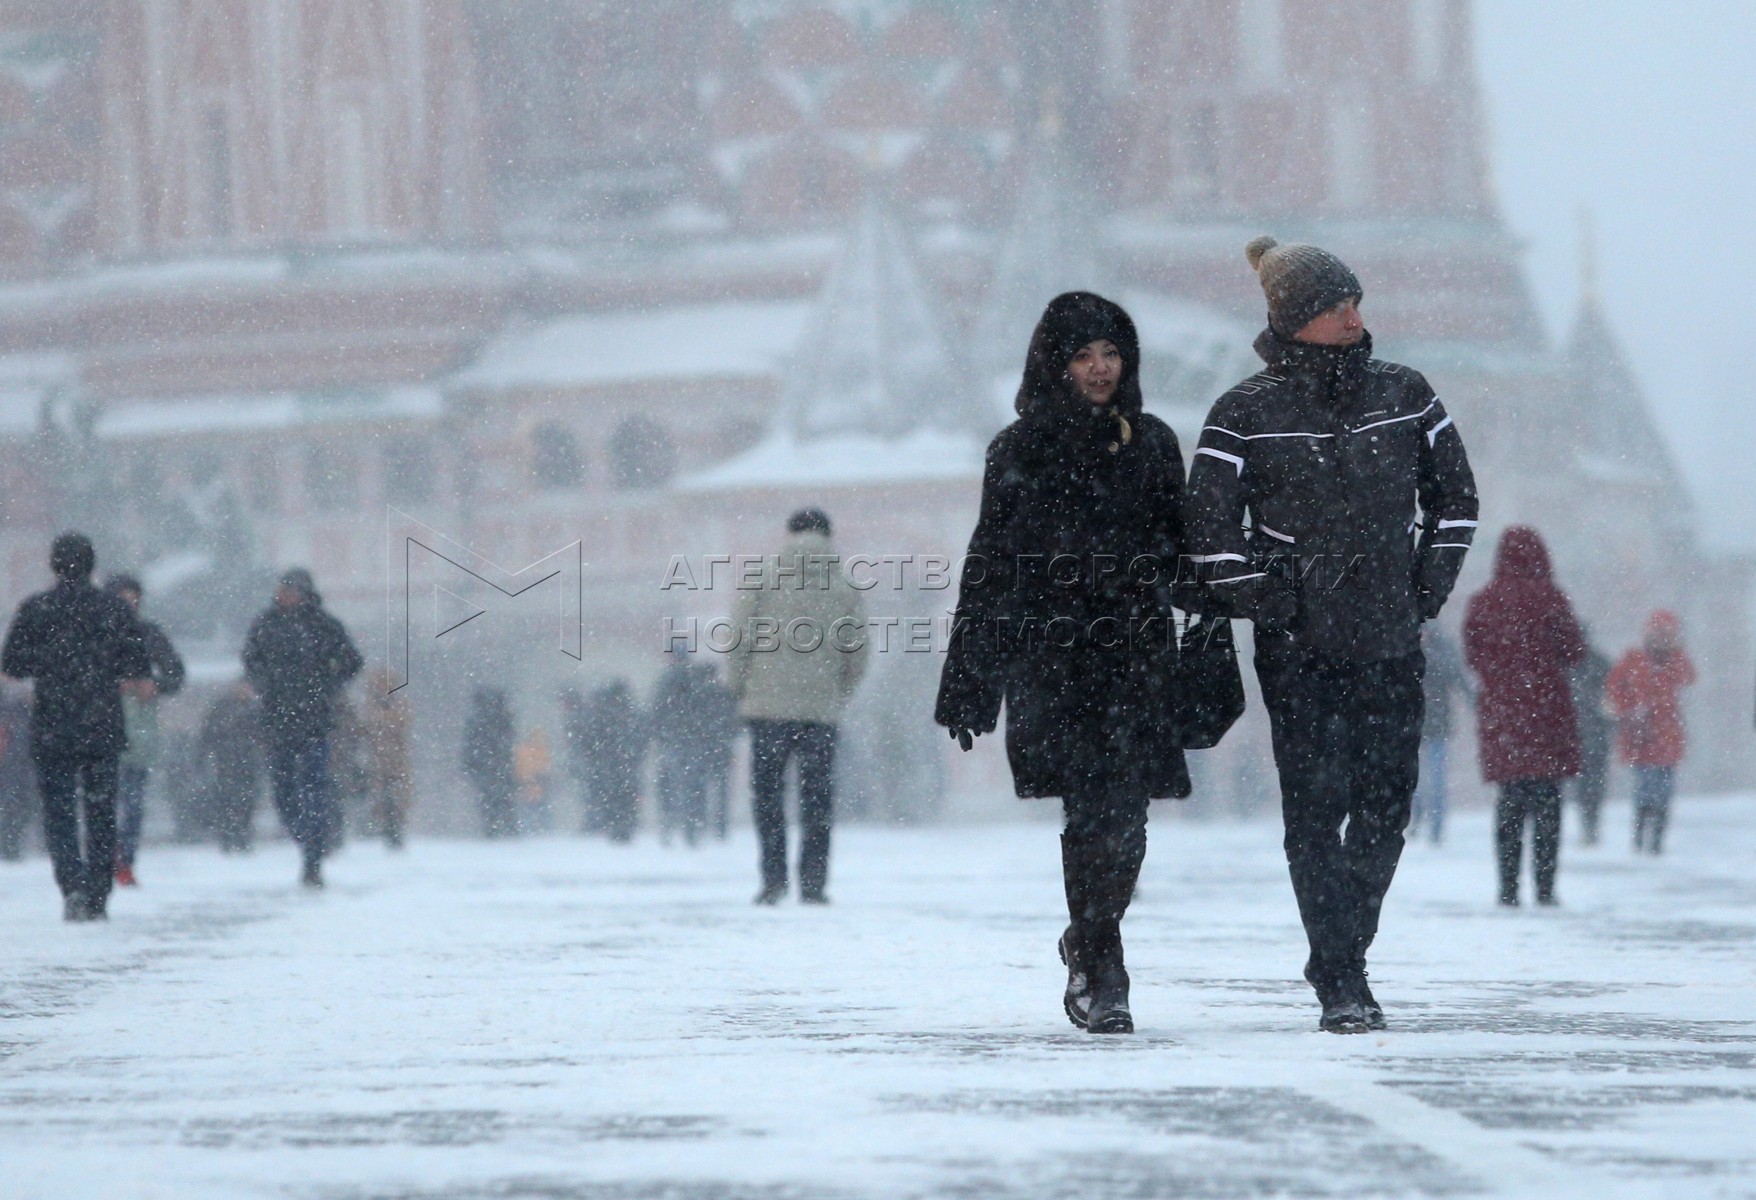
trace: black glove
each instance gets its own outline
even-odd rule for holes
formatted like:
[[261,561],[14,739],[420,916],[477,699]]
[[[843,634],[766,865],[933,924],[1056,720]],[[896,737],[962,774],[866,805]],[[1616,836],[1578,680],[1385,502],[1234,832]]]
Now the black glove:
[[1261,633],[1280,634],[1291,632],[1297,623],[1299,605],[1297,594],[1288,588],[1277,587],[1266,590],[1259,598],[1253,617],[1256,630]]
[[1416,592],[1417,610],[1422,621],[1431,621],[1438,617],[1444,605],[1445,598],[1429,590],[1421,589]]
[[974,738],[981,735],[967,727],[953,726],[948,728],[948,733],[951,738],[957,741],[961,749],[966,752],[972,749]]

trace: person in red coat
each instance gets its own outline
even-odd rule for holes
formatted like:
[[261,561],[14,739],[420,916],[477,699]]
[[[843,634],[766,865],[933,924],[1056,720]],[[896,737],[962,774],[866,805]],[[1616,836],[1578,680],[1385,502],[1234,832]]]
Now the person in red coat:
[[1680,622],[1674,613],[1661,609],[1650,616],[1641,645],[1629,651],[1613,669],[1605,686],[1605,704],[1619,722],[1619,746],[1621,758],[1633,767],[1636,779],[1634,840],[1636,852],[1660,853],[1675,781],[1675,770],[1687,750],[1678,692],[1696,681],[1696,671],[1682,645]]
[[1477,697],[1479,750],[1484,779],[1500,786],[1496,827],[1501,905],[1517,906],[1525,824],[1532,824],[1532,861],[1538,904],[1553,906],[1561,823],[1561,781],[1580,773],[1581,749],[1567,670],[1584,659],[1587,646],[1571,605],[1553,579],[1549,554],[1537,531],[1525,526],[1512,526],[1502,534],[1492,581],[1469,601],[1463,631],[1466,662],[1482,682]]

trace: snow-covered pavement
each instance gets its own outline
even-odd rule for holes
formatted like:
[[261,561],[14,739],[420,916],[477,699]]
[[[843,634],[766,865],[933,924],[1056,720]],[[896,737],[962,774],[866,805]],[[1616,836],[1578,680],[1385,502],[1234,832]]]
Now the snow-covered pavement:
[[1756,1196],[1756,799],[1683,800],[1667,857],[1636,860],[1625,847],[1626,810],[1608,813],[1611,845],[1564,849],[1560,912],[1495,908],[1484,816],[1458,818],[1446,847],[1411,846],[1389,904],[1372,976],[1393,1028],[1360,1038],[1319,1035],[1276,826],[1189,823],[1158,806],[1141,894],[1127,924],[1138,1035],[1098,1039],[1071,1029],[1060,1014],[1058,851],[1051,823],[897,831],[851,828],[839,834],[830,908],[755,909],[751,835],[695,852],[549,838],[516,844],[421,841],[400,858],[357,844],[332,864],[326,894],[300,894],[284,844],[239,861],[202,850],[148,849],[141,890],[119,896],[108,926],[64,927],[44,861],[0,868],[0,1196],[201,1198],[735,1200],[936,1197],[1580,1196]]

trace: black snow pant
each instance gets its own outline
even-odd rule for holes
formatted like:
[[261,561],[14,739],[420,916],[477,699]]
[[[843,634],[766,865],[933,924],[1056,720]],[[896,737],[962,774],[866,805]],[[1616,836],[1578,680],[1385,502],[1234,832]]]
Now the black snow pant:
[[1537,899],[1543,903],[1553,899],[1561,832],[1561,784],[1556,779],[1526,779],[1501,783],[1496,812],[1496,841],[1499,876],[1499,899],[1502,904],[1517,904],[1525,825],[1532,825],[1532,865]]
[[1285,851],[1294,892],[1309,944],[1311,974],[1334,979],[1364,968],[1366,954],[1377,933],[1382,902],[1398,866],[1417,782],[1423,707],[1423,653],[1376,661],[1336,659],[1265,637],[1258,642],[1255,664],[1270,721],[1274,755],[1281,785]]
[[1064,885],[1074,948],[1088,974],[1124,966],[1124,950],[1120,927],[1134,893],[1145,856],[1149,798],[1136,788],[1096,786],[1063,796],[1065,824],[1061,839]]
[[[91,912],[102,911],[110,894],[116,864],[118,761],[115,755],[86,758],[42,756],[35,758],[43,808],[45,844],[51,858],[55,880],[64,897],[82,893]],[[81,848],[80,817],[83,804],[84,844]]]
[[330,743],[326,736],[280,738],[271,745],[268,762],[273,801],[286,832],[299,847],[306,871],[315,871],[325,856],[340,847],[341,815],[330,773]]
[[834,807],[834,772],[837,729],[831,724],[810,721],[751,719],[752,789],[753,817],[760,845],[760,867],[764,889],[785,889],[788,883],[787,832],[784,802],[785,773],[788,760],[797,759],[799,784],[799,883],[802,898],[822,899],[826,885]]

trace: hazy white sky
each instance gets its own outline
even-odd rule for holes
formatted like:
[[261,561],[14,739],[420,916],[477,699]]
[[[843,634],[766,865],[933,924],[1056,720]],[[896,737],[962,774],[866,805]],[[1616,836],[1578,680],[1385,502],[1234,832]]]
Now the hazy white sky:
[[1756,370],[1749,325],[1756,308],[1756,3],[1751,0],[1476,0],[1478,46],[1495,176],[1506,220],[1526,241],[1530,278],[1554,336],[1565,336],[1578,298],[1579,209],[1587,205],[1596,216],[1600,260],[1600,295],[1694,489],[1703,531],[1714,543],[1756,549]]

